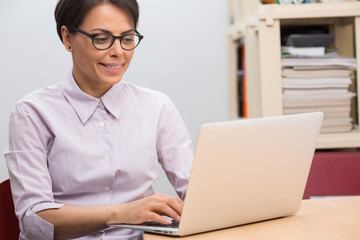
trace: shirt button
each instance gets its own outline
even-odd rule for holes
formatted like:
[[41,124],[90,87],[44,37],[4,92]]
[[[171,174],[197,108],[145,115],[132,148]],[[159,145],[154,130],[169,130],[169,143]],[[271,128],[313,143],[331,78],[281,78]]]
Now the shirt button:
[[109,186],[105,186],[104,189],[105,191],[109,191],[110,189],[110,187]]
[[102,236],[102,232],[98,232],[96,235],[97,238],[100,238]]
[[110,156],[106,156],[105,159],[105,161],[108,161],[106,162],[110,161]]
[[99,122],[99,124],[98,124],[100,128],[104,128],[105,125],[104,122]]

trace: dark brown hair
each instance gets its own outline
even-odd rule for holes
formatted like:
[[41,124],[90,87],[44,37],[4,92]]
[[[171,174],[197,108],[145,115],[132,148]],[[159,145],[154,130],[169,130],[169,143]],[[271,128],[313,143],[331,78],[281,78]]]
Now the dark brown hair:
[[69,32],[71,33],[73,32],[72,28],[78,28],[91,8],[99,4],[104,3],[110,3],[121,8],[127,12],[133,23],[136,30],[139,16],[139,6],[136,0],[59,0],[56,6],[55,11],[55,16],[57,32],[62,42],[61,27],[64,26],[68,27]]

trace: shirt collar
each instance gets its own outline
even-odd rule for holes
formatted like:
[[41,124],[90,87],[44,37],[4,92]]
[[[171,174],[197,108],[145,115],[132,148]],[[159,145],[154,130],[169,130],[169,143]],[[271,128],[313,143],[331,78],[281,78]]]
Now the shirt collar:
[[100,101],[102,102],[105,107],[114,117],[119,118],[120,114],[120,108],[119,99],[122,87],[123,84],[119,83],[112,86],[100,99],[91,96],[82,91],[78,86],[73,77],[72,72],[69,72],[63,82],[63,94],[72,106],[83,123],[87,121],[94,112],[99,105]]
[[120,81],[119,83],[115,84],[100,98],[105,107],[114,117],[118,118],[120,117],[121,107],[121,103],[120,105],[121,98],[124,93],[123,90],[124,84]]

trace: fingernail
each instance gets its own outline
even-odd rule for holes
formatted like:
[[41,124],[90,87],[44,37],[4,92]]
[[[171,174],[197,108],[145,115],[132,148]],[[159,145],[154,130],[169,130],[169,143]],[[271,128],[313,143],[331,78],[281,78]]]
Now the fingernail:
[[169,219],[166,219],[167,224],[171,224],[173,222]]
[[181,218],[179,215],[175,217],[177,218],[175,220],[178,222],[180,222]]

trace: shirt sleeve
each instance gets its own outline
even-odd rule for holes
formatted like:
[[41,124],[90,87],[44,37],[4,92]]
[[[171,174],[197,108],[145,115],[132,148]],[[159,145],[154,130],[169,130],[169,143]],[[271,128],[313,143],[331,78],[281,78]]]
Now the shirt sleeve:
[[185,124],[182,119],[179,113],[170,99],[166,97],[166,104],[163,106],[160,117],[159,122],[157,138],[157,149],[159,161],[167,176],[180,198],[184,200],[190,175],[194,153],[192,141]]
[[19,225],[21,233],[26,239],[35,239],[40,240],[53,239],[54,227],[53,225],[39,217],[36,213],[45,209],[60,208],[64,204],[58,204],[54,202],[51,179],[47,167],[47,157],[50,135],[45,123],[38,113],[30,106],[25,104],[18,104],[12,111],[9,124],[9,145],[4,154],[7,162],[15,208],[15,212],[19,220]]

